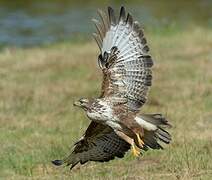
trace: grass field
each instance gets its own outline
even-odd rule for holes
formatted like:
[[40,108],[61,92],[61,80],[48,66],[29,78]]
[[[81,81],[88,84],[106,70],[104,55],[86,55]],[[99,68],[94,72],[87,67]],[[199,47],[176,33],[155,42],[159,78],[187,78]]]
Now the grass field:
[[173,137],[173,142],[162,151],[148,151],[136,160],[129,152],[124,159],[117,159],[108,163],[97,163],[91,162],[70,171],[68,167],[56,167],[51,164],[51,160],[64,157],[68,152],[71,146],[83,133],[89,122],[82,111],[72,106],[73,102],[81,97],[96,97],[99,93],[101,78],[101,73],[96,64],[97,48],[94,42],[86,43],[71,43],[67,42],[50,46],[25,49],[2,49],[0,53],[0,141],[1,145],[0,152],[0,179],[100,179],[179,179],[196,179],[209,180],[212,176],[212,78],[212,31],[205,29],[190,28],[190,29],[172,33],[148,32],[146,33],[150,46],[152,55],[155,61],[153,83],[148,102],[141,111],[148,113],[160,112],[167,116],[173,127],[170,131]]

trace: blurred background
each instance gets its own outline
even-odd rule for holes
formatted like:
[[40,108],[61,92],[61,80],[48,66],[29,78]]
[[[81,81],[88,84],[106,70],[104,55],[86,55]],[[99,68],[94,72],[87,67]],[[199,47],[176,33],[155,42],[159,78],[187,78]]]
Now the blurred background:
[[159,1],[155,0],[148,1],[142,0],[135,0],[127,1],[115,0],[117,1],[107,0],[102,2],[96,0],[86,1],[80,0],[76,1],[70,0],[15,0],[11,1],[5,0],[0,0],[0,46],[19,46],[24,47],[54,43],[59,41],[74,40],[87,40],[90,34],[94,29],[91,23],[91,19],[97,16],[96,10],[99,8],[105,9],[109,5],[117,9],[122,5],[126,6],[128,11],[130,11],[136,18],[140,22],[145,25],[145,29],[156,31],[172,32],[181,29],[185,29],[192,26],[203,26],[207,28],[212,28],[212,0],[191,0],[187,1],[183,0],[174,1],[164,0]]
[[[212,22],[212,0],[130,0],[126,1],[120,0],[90,1],[76,0],[0,0],[0,179],[7,180],[43,179],[47,180],[70,179],[145,179],[159,180],[157,179],[190,180],[197,179],[211,180],[212,174],[212,110]],[[99,52],[96,44],[91,35],[95,30],[91,18],[98,18],[97,9],[106,9],[108,5],[112,6],[118,14],[121,5],[125,6],[127,11],[143,25],[150,50],[151,55],[154,61],[153,72],[153,85],[150,91],[146,105],[141,110],[146,113],[163,113],[174,127],[169,130],[174,139],[170,145],[164,145],[164,151],[150,151],[143,153],[140,158],[135,158],[128,152],[124,158],[101,164],[90,162],[80,167],[76,167],[70,172],[68,167],[56,167],[51,164],[51,160],[60,159],[67,155],[73,145],[82,135],[90,122],[82,111],[73,107],[73,102],[82,97],[95,97],[99,95],[102,76],[96,60]]]

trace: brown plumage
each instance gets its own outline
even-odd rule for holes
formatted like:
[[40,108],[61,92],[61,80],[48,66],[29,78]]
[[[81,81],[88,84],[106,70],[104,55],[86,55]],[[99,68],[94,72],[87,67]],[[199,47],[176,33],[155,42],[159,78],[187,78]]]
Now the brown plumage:
[[97,161],[101,162],[108,161],[117,157],[122,158],[127,151],[132,147],[134,155],[138,155],[141,149],[146,150],[150,148],[155,149],[161,149],[162,147],[158,142],[158,140],[168,144],[171,140],[170,134],[161,127],[169,126],[166,119],[160,114],[146,114],[138,115],[140,107],[146,102],[148,91],[152,81],[152,73],[151,68],[154,62],[149,54],[149,48],[143,32],[138,22],[134,21],[132,17],[129,13],[126,15],[125,7],[121,7],[119,18],[116,19],[114,11],[110,6],[107,13],[100,10],[98,12],[100,16],[101,22],[97,20],[93,20],[96,26],[97,32],[93,34],[101,53],[98,57],[98,63],[103,73],[103,79],[101,93],[98,99],[81,99],[73,105],[83,108],[86,111],[88,118],[92,121],[83,136],[75,143],[70,155],[62,160],[51,161],[56,165],[63,165],[61,164],[71,165],[72,168],[79,163],[83,164],[89,161]]

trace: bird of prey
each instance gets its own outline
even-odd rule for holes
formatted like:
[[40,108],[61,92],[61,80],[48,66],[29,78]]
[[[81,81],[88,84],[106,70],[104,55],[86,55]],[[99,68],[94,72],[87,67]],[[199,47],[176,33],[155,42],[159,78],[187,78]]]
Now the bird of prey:
[[89,161],[94,161],[105,162],[113,159],[116,157],[123,158],[125,154],[131,147],[133,155],[138,156],[142,150],[155,149],[162,149],[162,146],[157,141],[161,141],[168,144],[171,140],[170,134],[163,128],[170,125],[166,119],[160,114],[139,114],[139,108],[146,103],[148,91],[151,85],[153,60],[149,54],[149,48],[142,29],[138,22],[133,20],[131,14],[126,14],[125,8],[121,6],[119,18],[116,18],[114,11],[110,6],[107,13],[99,9],[100,21],[93,19],[97,31],[93,35],[101,52],[98,58],[98,64],[102,71],[103,75],[103,80],[101,94],[98,98],[82,98],[73,104],[82,108],[86,113],[91,122],[84,134],[74,145],[70,155],[61,160],[55,160],[51,162],[58,166],[64,164],[71,165],[71,169],[78,163],[83,164]]

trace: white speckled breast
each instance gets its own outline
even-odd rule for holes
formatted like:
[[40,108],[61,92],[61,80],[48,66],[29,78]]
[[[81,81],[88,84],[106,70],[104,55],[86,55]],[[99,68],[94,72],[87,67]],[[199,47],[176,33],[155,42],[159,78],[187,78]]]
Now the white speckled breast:
[[87,111],[87,116],[91,119],[95,121],[105,121],[112,120],[114,117],[112,108],[107,103],[107,102],[101,100],[97,100],[99,101],[94,102],[91,107],[89,111]]

